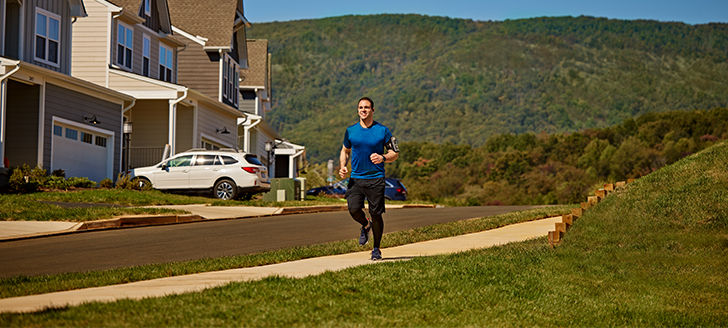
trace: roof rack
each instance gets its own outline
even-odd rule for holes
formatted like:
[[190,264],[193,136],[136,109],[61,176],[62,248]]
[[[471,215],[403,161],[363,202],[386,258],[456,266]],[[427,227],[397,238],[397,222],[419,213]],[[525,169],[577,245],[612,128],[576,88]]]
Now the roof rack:
[[243,152],[232,148],[221,148],[216,150],[212,150],[204,148],[192,148],[185,151],[183,152],[200,152],[204,151],[208,152],[212,151],[225,152],[235,152],[233,153]]

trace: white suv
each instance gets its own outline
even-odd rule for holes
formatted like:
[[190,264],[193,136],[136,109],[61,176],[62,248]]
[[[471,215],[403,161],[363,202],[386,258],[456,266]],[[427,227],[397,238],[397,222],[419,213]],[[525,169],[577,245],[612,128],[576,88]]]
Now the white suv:
[[213,197],[221,199],[234,199],[240,195],[266,191],[270,190],[270,183],[268,179],[267,169],[258,159],[256,155],[248,154],[232,150],[215,150],[194,149],[174,155],[154,166],[137,168],[130,171],[130,178],[141,185],[151,183],[153,188],[164,190],[211,190]]

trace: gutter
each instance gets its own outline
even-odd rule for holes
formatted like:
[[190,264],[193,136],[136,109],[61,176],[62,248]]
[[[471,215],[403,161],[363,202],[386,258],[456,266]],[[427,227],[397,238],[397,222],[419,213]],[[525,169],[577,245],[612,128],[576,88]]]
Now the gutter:
[[16,72],[20,69],[20,61],[17,61],[15,64],[15,68],[14,68],[9,72],[0,77],[0,82],[1,82]]
[[246,153],[250,153],[248,148],[250,148],[248,144],[249,140],[249,130],[256,126],[260,123],[262,122],[262,118],[258,118],[256,122],[244,127],[244,150],[242,150]]
[[123,115],[135,105],[136,99],[137,98],[133,98],[131,104],[128,106],[122,109],[122,115]]

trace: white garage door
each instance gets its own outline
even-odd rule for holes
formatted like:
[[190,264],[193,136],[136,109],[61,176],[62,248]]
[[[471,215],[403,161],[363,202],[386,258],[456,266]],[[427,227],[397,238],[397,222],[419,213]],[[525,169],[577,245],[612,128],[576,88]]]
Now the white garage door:
[[76,126],[55,122],[53,128],[53,135],[51,167],[52,170],[61,169],[65,171],[66,177],[86,177],[93,181],[98,182],[105,178],[111,178],[108,173],[112,171],[109,166],[113,165],[109,159],[110,147],[113,147],[110,136],[90,129],[86,129]]

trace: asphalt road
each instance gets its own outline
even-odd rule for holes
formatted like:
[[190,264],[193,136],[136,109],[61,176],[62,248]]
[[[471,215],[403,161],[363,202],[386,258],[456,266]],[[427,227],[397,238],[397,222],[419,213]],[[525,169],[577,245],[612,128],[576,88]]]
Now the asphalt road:
[[[277,216],[249,219],[229,220],[87,232],[33,239],[0,242],[0,277],[91,271],[158,263],[163,263],[256,253],[271,250],[358,238],[360,226],[351,219],[347,211]],[[513,211],[528,209],[536,206],[487,206],[481,207],[391,209],[384,214],[385,234],[417,227],[471,218],[495,215]]]

